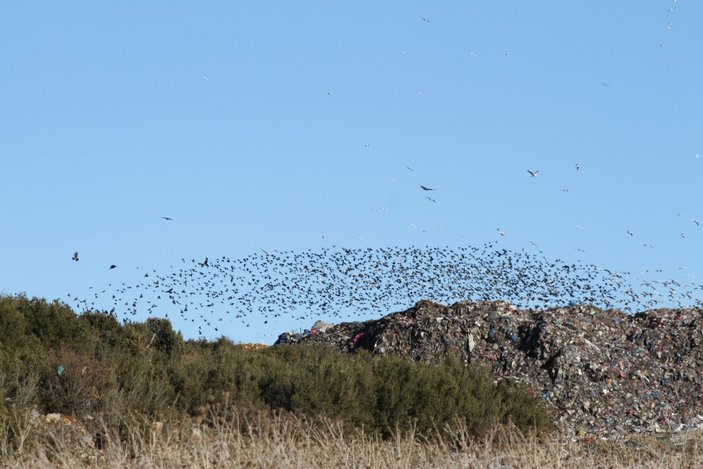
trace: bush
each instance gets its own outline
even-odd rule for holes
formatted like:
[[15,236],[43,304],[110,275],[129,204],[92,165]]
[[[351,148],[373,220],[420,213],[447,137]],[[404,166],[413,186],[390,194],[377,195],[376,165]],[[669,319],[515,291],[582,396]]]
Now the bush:
[[[46,413],[57,412],[78,416],[99,415],[107,425],[119,426],[127,415],[138,415],[150,420],[189,416],[214,423],[223,414],[231,410],[243,412],[267,409],[341,421],[349,428],[359,428],[388,437],[395,431],[416,431],[425,436],[445,432],[458,418],[473,435],[482,435],[497,424],[511,422],[524,432],[550,430],[549,420],[541,407],[521,389],[502,383],[496,386],[490,373],[477,369],[467,369],[455,358],[435,367],[392,357],[372,357],[369,353],[344,354],[324,346],[292,345],[250,350],[223,338],[216,341],[184,341],[167,319],[151,318],[144,323],[122,325],[112,316],[95,311],[77,316],[66,305],[18,296],[0,298],[0,376],[6,376],[0,382],[0,416],[8,414],[8,403],[29,408],[35,406]],[[23,391],[22,376],[37,376],[37,388],[20,398]]]

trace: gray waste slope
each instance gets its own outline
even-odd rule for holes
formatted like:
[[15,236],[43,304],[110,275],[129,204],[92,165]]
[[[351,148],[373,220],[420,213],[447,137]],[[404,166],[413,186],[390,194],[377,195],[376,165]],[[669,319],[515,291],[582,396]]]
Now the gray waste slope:
[[673,432],[691,428],[703,428],[703,375],[700,371],[703,364],[703,311],[699,308],[650,310],[633,316],[614,310],[604,310],[590,306],[572,306],[542,310],[520,310],[505,302],[459,302],[447,307],[430,301],[421,301],[408,310],[388,315],[378,320],[342,323],[320,330],[314,328],[302,334],[282,334],[276,344],[303,342],[327,344],[345,352],[367,349],[375,355],[395,355],[431,364],[439,362],[449,355],[460,357],[465,363],[482,365],[491,369],[497,380],[506,380],[523,384],[534,397],[545,401],[559,429],[567,436],[612,438],[641,433]]

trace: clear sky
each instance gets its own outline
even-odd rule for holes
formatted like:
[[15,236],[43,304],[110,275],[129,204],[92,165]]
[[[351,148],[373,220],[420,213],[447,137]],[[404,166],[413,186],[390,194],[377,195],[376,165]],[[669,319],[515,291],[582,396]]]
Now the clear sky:
[[[492,240],[511,250],[537,244],[547,255],[622,270],[662,269],[672,277],[687,277],[703,284],[703,119],[703,3],[690,0],[573,2],[477,1],[155,1],[6,1],[0,9],[0,293],[66,299],[66,294],[87,295],[89,286],[138,281],[145,270],[167,271],[182,258],[239,258],[266,251],[300,251],[333,246],[360,247],[481,245]],[[271,342],[282,331],[310,326],[309,321],[286,319],[245,329],[233,324],[218,331],[234,340]],[[188,323],[176,323],[186,338],[198,335]]]

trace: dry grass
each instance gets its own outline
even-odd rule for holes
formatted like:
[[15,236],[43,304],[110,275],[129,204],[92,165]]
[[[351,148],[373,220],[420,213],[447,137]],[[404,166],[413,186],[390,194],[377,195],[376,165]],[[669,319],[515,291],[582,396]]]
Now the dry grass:
[[[197,426],[186,420],[162,424],[133,419],[120,436],[107,430],[107,443],[102,450],[95,449],[93,435],[87,433],[83,426],[75,423],[48,425],[43,416],[17,415],[16,430],[10,424],[0,429],[0,466],[10,468],[98,467],[115,468],[162,468],[189,467],[216,468],[239,467],[264,468],[309,467],[361,468],[478,467],[482,468],[517,467],[668,467],[703,467],[703,432],[688,432],[668,438],[640,438],[618,443],[606,442],[561,442],[555,438],[543,441],[523,436],[514,429],[498,429],[480,441],[472,440],[467,430],[458,424],[451,433],[451,438],[433,441],[417,437],[412,431],[386,440],[359,432],[344,432],[342,425],[328,420],[314,421],[289,415],[259,415],[246,419],[237,415],[225,416],[211,426]],[[8,445],[14,431],[22,435],[22,445],[13,449]]]

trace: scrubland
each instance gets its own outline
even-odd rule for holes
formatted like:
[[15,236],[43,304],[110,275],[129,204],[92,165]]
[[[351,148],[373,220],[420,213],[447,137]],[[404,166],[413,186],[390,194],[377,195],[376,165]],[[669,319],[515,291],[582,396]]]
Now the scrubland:
[[114,317],[95,311],[77,315],[65,304],[20,296],[0,298],[0,467],[531,467],[703,467],[700,433],[693,432],[665,437],[631,438],[616,442],[588,440],[566,441],[556,433],[543,406],[522,388],[495,382],[487,371],[466,367],[451,358],[433,367],[393,357],[372,357],[368,354],[342,354],[322,346],[245,347],[223,338],[213,341],[184,341],[166,319],[152,318],[143,323],[121,324]]

